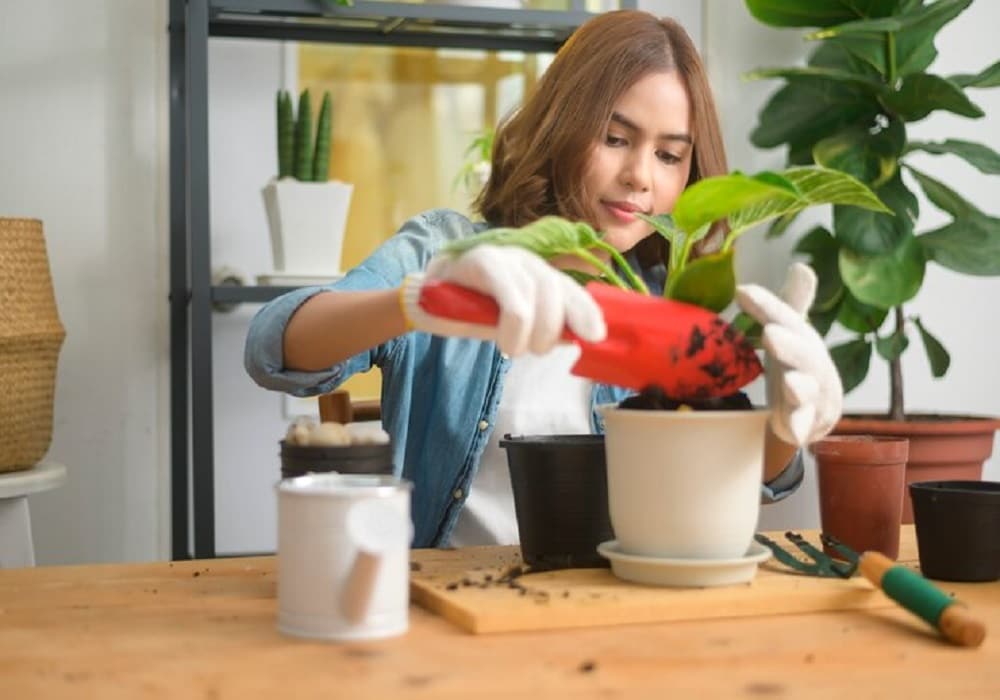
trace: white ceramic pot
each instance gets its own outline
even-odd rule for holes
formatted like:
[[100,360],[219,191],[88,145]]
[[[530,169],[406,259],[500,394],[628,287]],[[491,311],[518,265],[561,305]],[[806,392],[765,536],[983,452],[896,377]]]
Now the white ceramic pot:
[[302,182],[289,178],[272,180],[262,191],[270,229],[274,269],[278,272],[292,275],[319,276],[337,275],[341,270],[341,259],[346,221],[353,189],[353,185],[337,181],[319,182]]
[[610,519],[621,551],[631,555],[666,558],[729,559],[744,556],[750,547],[758,521],[765,435],[769,410],[733,411],[668,411],[623,409],[608,405],[600,409],[605,422]]

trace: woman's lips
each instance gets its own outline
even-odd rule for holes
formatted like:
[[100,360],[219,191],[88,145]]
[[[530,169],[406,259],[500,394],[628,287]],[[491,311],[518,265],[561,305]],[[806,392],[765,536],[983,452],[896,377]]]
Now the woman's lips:
[[615,219],[623,223],[630,223],[637,220],[636,213],[642,211],[642,208],[629,202],[611,201],[602,201],[602,205],[606,208]]

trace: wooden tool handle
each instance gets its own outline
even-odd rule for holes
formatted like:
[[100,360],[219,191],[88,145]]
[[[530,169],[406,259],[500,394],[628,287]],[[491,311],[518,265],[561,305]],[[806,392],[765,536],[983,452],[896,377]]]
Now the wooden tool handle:
[[971,615],[963,604],[953,604],[944,609],[940,617],[937,626],[942,635],[951,642],[961,646],[976,647],[981,645],[986,635],[986,629],[984,623]]
[[921,575],[898,564],[879,552],[867,551],[862,554],[859,560],[859,569],[866,578],[906,609],[920,617],[938,629],[947,640],[960,646],[979,647],[986,635],[985,625],[970,614],[966,608],[950,597]]

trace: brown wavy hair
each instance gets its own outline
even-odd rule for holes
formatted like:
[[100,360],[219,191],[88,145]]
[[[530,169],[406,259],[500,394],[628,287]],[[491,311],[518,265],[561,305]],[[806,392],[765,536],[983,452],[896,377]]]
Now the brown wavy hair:
[[[592,222],[596,221],[580,183],[594,142],[604,138],[615,102],[638,80],[651,73],[678,72],[686,89],[691,107],[692,162],[688,185],[704,177],[727,173],[727,165],[718,117],[703,63],[686,31],[674,20],[635,10],[622,10],[603,13],[583,24],[570,36],[523,105],[499,125],[495,137],[490,178],[472,207],[493,226],[521,226],[546,215],[559,215],[571,220]],[[636,247],[644,266],[664,260],[666,242],[659,236],[649,236]],[[698,253],[717,248],[720,230],[702,241]]]

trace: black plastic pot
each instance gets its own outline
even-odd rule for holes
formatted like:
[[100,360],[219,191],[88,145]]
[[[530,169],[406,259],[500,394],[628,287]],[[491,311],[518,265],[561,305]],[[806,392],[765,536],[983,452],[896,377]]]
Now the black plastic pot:
[[387,475],[393,473],[393,456],[391,443],[377,444],[363,444],[327,447],[294,445],[281,440],[281,474],[283,478],[299,476],[310,473],[338,472],[344,474],[380,474]]
[[499,442],[506,451],[511,478],[523,561],[535,570],[608,567],[609,561],[595,552],[597,545],[614,537],[609,518],[604,440],[602,435],[507,436]]
[[1000,579],[1000,483],[985,481],[926,481],[910,483],[909,490],[913,504],[914,518],[921,572],[929,578],[952,581],[994,581]]

